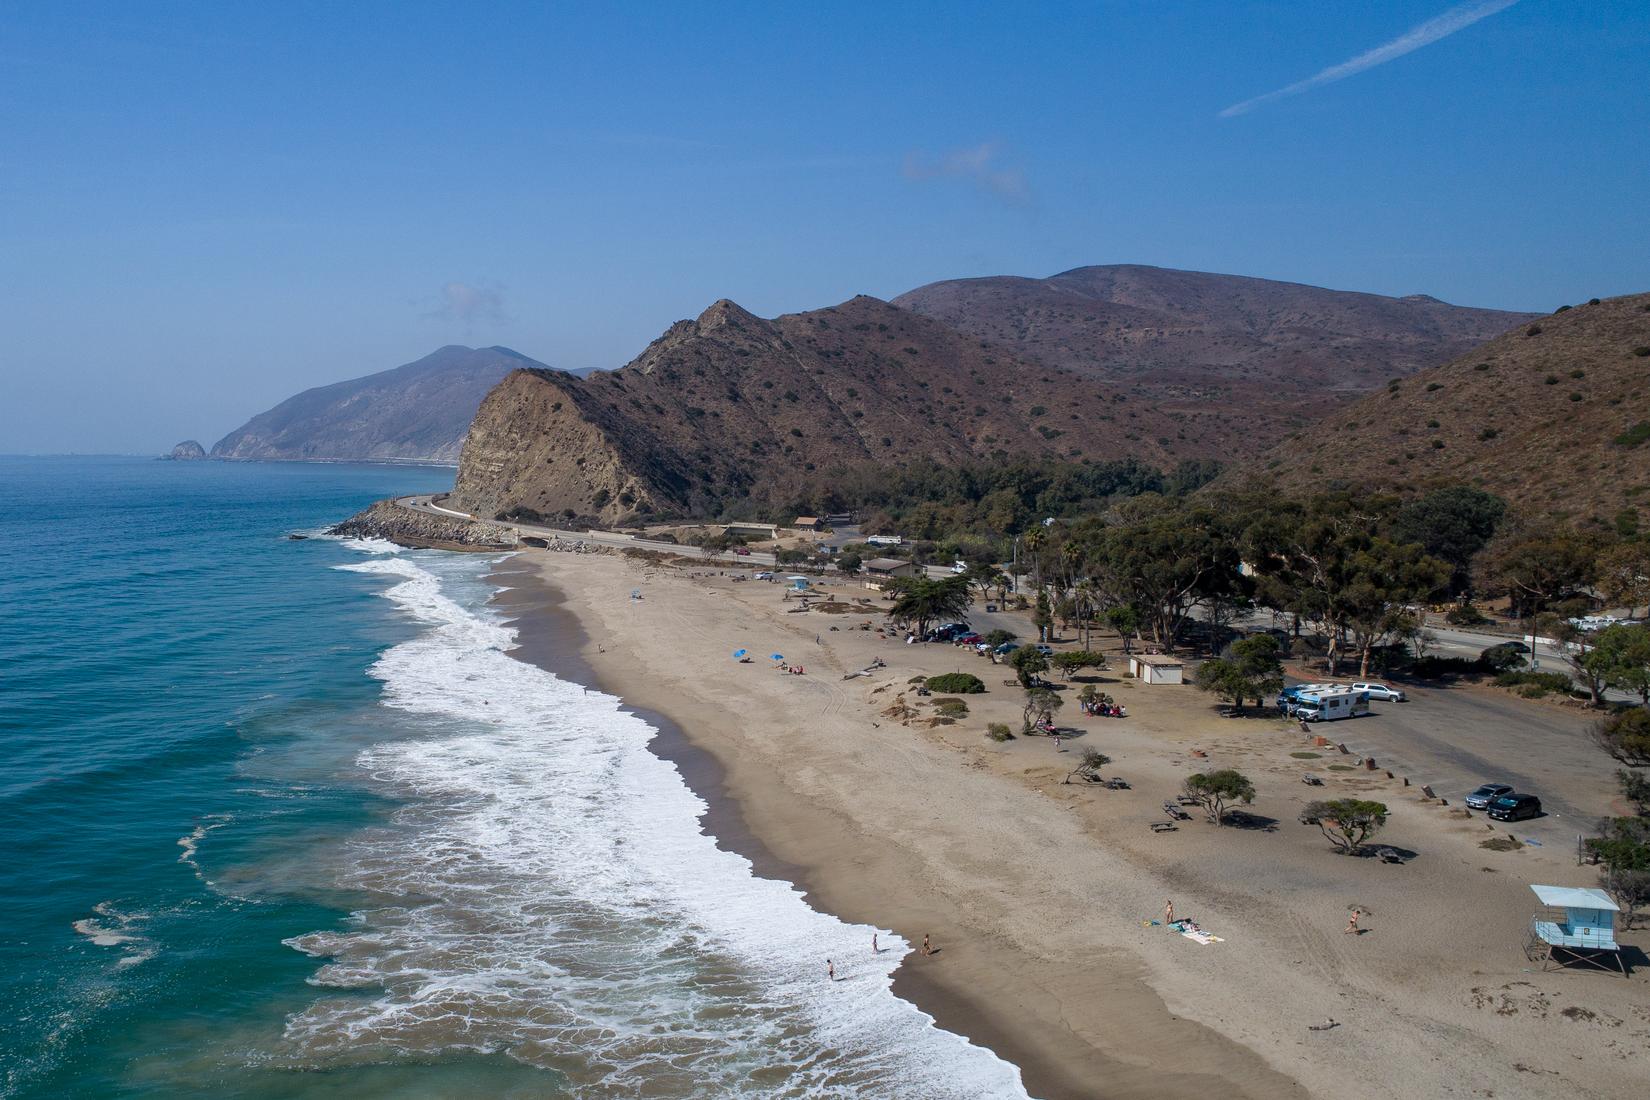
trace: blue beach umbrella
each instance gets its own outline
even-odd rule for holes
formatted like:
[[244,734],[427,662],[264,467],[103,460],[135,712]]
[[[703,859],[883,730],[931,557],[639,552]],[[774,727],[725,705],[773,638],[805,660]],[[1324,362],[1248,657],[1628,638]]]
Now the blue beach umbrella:
[[777,661],[781,661],[784,659],[782,654],[776,653],[770,655],[770,659]]
[[734,659],[743,659],[747,654],[749,650],[742,648],[741,649],[735,650],[732,655]]

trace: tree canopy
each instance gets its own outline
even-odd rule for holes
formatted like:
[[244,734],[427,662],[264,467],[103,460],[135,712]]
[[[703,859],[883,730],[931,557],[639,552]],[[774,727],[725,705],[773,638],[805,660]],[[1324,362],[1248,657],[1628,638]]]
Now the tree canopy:
[[1197,671],[1196,685],[1241,708],[1247,699],[1254,699],[1257,707],[1264,705],[1265,699],[1281,690],[1284,683],[1279,644],[1276,638],[1267,634],[1258,634],[1233,643],[1223,657],[1204,662]]
[[894,581],[896,598],[889,613],[897,620],[912,624],[919,636],[926,633],[932,623],[947,618],[959,618],[966,613],[970,604],[969,584],[964,577],[954,576],[941,579],[922,577],[899,577]]
[[1198,773],[1188,776],[1183,783],[1183,791],[1205,810],[1209,820],[1217,825],[1223,825],[1226,814],[1233,803],[1250,804],[1253,800],[1256,792],[1250,779],[1234,769],[1224,769],[1209,773]]
[[1302,810],[1300,819],[1304,824],[1316,824],[1341,854],[1355,854],[1366,840],[1384,827],[1390,811],[1382,802],[1349,798],[1324,801],[1314,801]]

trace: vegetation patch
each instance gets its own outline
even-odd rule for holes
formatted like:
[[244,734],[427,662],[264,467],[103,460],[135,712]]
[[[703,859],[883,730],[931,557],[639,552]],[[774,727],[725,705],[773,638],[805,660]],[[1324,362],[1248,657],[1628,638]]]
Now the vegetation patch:
[[1614,438],[1614,443],[1620,446],[1629,447],[1636,447],[1650,440],[1650,421],[1640,421]]
[[965,702],[959,698],[948,698],[935,702],[935,712],[942,717],[952,719],[959,719],[967,716],[970,710]]
[[926,679],[926,685],[931,691],[949,694],[977,694],[986,691],[983,681],[973,674],[957,672],[934,676]]
[[1290,756],[1297,759],[1320,759],[1322,754],[1308,751],[1299,751],[1290,753]]
[[1498,836],[1480,842],[1479,848],[1503,852],[1521,849],[1524,845],[1513,836]]

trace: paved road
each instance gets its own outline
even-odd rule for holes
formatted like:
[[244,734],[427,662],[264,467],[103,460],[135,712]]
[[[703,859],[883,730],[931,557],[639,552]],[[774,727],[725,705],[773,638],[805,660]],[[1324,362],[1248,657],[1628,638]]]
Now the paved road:
[[[512,530],[520,536],[585,543],[593,545],[656,551],[687,556],[699,554],[707,561],[713,561],[778,568],[774,553],[753,550],[743,554],[727,551],[706,554],[692,547],[614,532],[565,530],[546,526],[511,521],[489,520],[434,503],[434,495],[425,494],[396,498],[396,504],[414,511],[484,522]],[[951,569],[937,566],[929,566],[924,568],[929,577],[942,578],[954,575]]]
[[1355,755],[1373,756],[1379,767],[1410,778],[1415,785],[1430,785],[1436,794],[1459,806],[1466,793],[1484,782],[1503,782],[1541,798],[1546,817],[1504,826],[1520,837],[1532,836],[1549,845],[1573,846],[1576,833],[1590,831],[1593,821],[1607,814],[1615,787],[1614,763],[1590,743],[1586,732],[1592,718],[1487,689],[1461,686],[1417,689],[1403,685],[1412,700],[1404,704],[1371,702],[1371,716],[1313,725],[1313,732],[1345,745]]

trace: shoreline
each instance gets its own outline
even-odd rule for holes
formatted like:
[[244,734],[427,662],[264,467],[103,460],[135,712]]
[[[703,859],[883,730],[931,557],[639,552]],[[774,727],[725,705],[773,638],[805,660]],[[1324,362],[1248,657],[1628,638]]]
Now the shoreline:
[[[558,579],[545,575],[541,556],[518,555],[499,565],[488,578],[502,589],[492,600],[518,634],[511,656],[615,696],[659,731],[649,749],[678,767],[686,784],[708,805],[701,824],[718,845],[749,860],[758,876],[788,881],[802,891],[807,904],[847,921],[899,929],[914,945],[929,928],[935,933],[936,959],[961,965],[934,966],[914,952],[894,971],[893,992],[933,1018],[935,1026],[962,1036],[1018,1067],[1027,1094],[1047,1100],[1082,1100],[1103,1094],[1111,1100],[1155,1099],[1164,1093],[1217,1088],[1228,1098],[1307,1096],[1296,1082],[1276,1073],[1252,1051],[1173,1012],[1147,984],[1139,962],[1119,957],[1108,960],[1106,998],[1114,1002],[1103,1030],[1119,1037],[1115,1053],[1086,1040],[1066,1017],[1066,1002],[1093,998],[1084,975],[1027,954],[996,937],[981,951],[967,925],[954,918],[952,898],[920,890],[915,901],[876,905],[864,881],[914,881],[907,868],[841,870],[840,846],[816,839],[855,833],[855,826],[824,807],[786,798],[765,807],[756,792],[784,790],[772,773],[730,751],[662,707],[639,701],[637,685],[597,660],[604,647],[591,645],[590,631]],[[801,858],[786,858],[767,841],[780,815],[788,819],[785,839]],[[1172,1068],[1176,1062],[1200,1066],[1194,1070]]]

